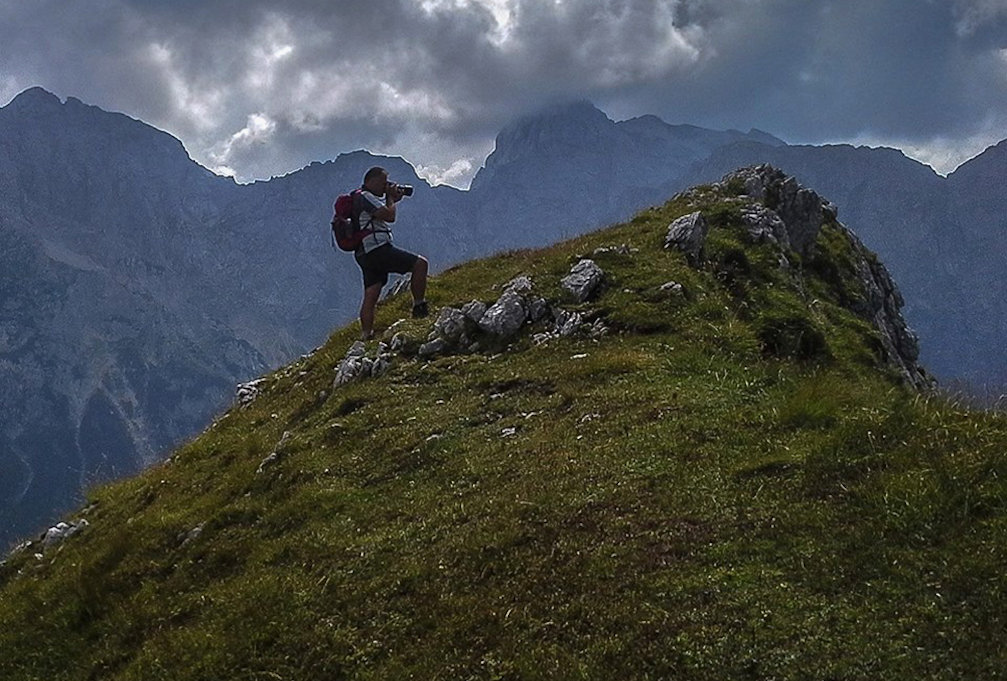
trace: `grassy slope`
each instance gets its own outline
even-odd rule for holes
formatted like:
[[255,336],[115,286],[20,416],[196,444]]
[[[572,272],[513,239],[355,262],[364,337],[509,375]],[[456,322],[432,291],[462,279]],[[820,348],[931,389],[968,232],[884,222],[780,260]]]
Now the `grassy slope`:
[[[661,245],[669,221],[693,209],[683,198],[641,214],[631,222],[542,251],[513,253],[455,268],[435,278],[430,294],[434,306],[495,299],[503,282],[528,273],[543,296],[562,301],[559,281],[578,255],[625,242],[639,252],[597,256],[609,279],[599,300],[575,308],[602,315],[614,331],[600,341],[563,339],[535,348],[525,336],[499,353],[399,361],[387,375],[331,391],[334,368],[354,337],[353,327],[338,331],[316,354],[270,376],[265,393],[249,407],[232,411],[161,467],[93,492],[88,529],[38,559],[31,547],[0,569],[0,679],[456,679],[993,678],[1004,666],[1005,462],[1005,419],[907,392],[876,362],[874,333],[835,302],[858,294],[843,267],[848,253],[834,225],[825,227],[806,280],[776,270],[769,248],[744,246],[735,228],[737,207],[710,195],[704,209],[713,224],[706,267],[697,271]],[[379,309],[379,326],[403,317],[408,302],[396,298]],[[255,473],[285,431],[291,432],[280,463]],[[397,328],[422,338],[430,323],[408,320]],[[657,291],[671,279],[685,284],[685,299]]]

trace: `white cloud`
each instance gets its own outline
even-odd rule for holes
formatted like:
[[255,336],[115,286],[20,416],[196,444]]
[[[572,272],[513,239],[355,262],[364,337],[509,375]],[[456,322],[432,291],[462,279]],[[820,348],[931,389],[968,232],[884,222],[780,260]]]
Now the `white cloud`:
[[18,94],[27,88],[22,85],[14,76],[4,76],[0,82],[0,106],[4,106]]
[[414,168],[420,177],[428,181],[431,185],[435,186],[444,184],[466,189],[476,167],[474,159],[457,159],[446,168],[435,165],[418,165]]
[[421,119],[449,122],[454,116],[454,112],[439,92],[421,89],[414,89],[410,91],[402,91],[394,84],[387,82],[379,82],[380,91],[377,97],[375,113],[380,117],[402,118],[407,117],[412,120]]
[[957,16],[956,29],[959,36],[966,37],[974,34],[986,25],[1007,17],[1007,0],[956,0],[956,12]]
[[103,0],[101,12],[80,3],[6,3],[0,0],[0,96],[10,97],[33,84],[140,118],[178,136],[195,159],[245,179],[274,176],[358,147],[401,156],[421,165],[435,180],[464,184],[499,130],[516,117],[559,100],[588,99],[626,117],[652,113],[670,121],[713,127],[760,127],[786,139],[849,141],[861,131],[872,131],[873,141],[899,145],[945,169],[956,161],[955,148],[972,149],[984,140],[982,123],[989,111],[1007,111],[1007,0],[647,0],[369,0],[364,4],[323,0],[172,3],[131,0]]
[[212,130],[218,125],[225,99],[222,87],[211,87],[201,92],[190,82],[176,65],[174,52],[168,45],[161,43],[153,43],[147,46],[146,56],[164,81],[170,93],[176,116],[199,132],[207,132]]
[[936,136],[923,140],[916,140],[893,138],[883,138],[872,135],[860,135],[854,138],[834,142],[873,147],[886,147],[899,149],[908,157],[930,166],[939,174],[945,176],[951,173],[961,165],[1003,139],[1004,122],[997,124],[993,117],[989,117],[977,131],[960,137]]
[[275,75],[282,62],[293,56],[295,51],[291,29],[285,19],[276,15],[270,15],[252,38],[252,46],[249,58],[249,68],[246,78],[246,84],[252,90],[267,89],[273,87]]
[[239,175],[229,164],[235,152],[257,144],[262,145],[268,143],[276,131],[277,123],[264,113],[255,113],[248,116],[247,123],[245,127],[232,135],[209,152],[212,163],[212,169],[219,174],[233,177]]

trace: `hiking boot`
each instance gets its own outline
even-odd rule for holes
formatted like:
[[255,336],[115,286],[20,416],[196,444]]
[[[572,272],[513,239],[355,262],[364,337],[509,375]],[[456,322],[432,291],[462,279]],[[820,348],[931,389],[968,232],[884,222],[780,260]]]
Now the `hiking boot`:
[[412,312],[412,318],[423,318],[429,315],[428,305],[426,301],[421,301],[413,305]]

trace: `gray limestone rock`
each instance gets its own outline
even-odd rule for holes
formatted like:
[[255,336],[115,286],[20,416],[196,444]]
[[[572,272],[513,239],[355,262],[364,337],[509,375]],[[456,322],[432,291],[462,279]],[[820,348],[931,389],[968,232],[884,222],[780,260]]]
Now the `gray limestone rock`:
[[179,535],[178,539],[180,542],[180,546],[184,546],[197,539],[200,537],[205,527],[206,523],[205,522],[198,525],[190,530]]
[[272,452],[261,461],[256,471],[257,474],[261,474],[271,466],[280,460],[282,454],[279,452]]
[[669,281],[659,287],[659,290],[670,293],[677,296],[681,296],[684,295],[684,289],[681,283],[673,281]]
[[488,307],[485,303],[477,300],[473,300],[463,306],[462,311],[465,316],[472,321],[478,324]]
[[458,342],[466,332],[469,321],[467,317],[463,311],[452,307],[444,307],[441,310],[437,319],[434,324],[434,332],[438,338],[445,340],[448,344],[453,344]]
[[542,345],[554,339],[574,336],[578,336],[596,339],[608,333],[609,330],[600,318],[591,323],[586,322],[579,312],[560,309],[555,309],[553,313],[553,324],[550,330],[535,334],[532,338],[534,345]]
[[621,244],[618,246],[609,246],[596,248],[591,254],[595,256],[611,253],[622,255],[628,255],[637,249],[632,249],[626,244]]
[[561,280],[562,286],[571,293],[577,302],[584,302],[592,296],[603,280],[604,272],[592,259],[582,259],[573,267],[568,275]]
[[549,315],[549,303],[543,298],[540,297],[530,300],[528,304],[529,318],[532,323],[538,322],[545,318]]
[[273,452],[264,458],[260,463],[256,471],[257,474],[260,474],[277,462],[285,455],[285,448],[291,436],[291,431],[284,431]]
[[789,237],[786,225],[777,213],[759,204],[749,204],[742,209],[742,218],[751,239],[757,243],[769,241],[778,244],[785,249],[790,247]]
[[445,351],[450,345],[442,338],[435,338],[420,346],[417,353],[422,357],[430,357],[434,355]]
[[47,549],[65,540],[81,531],[89,525],[87,519],[79,519],[68,523],[64,522],[60,522],[46,531],[42,539],[42,545],[43,549]]
[[784,223],[790,246],[803,256],[809,255],[827,211],[835,214],[826,201],[815,192],[800,186],[796,179],[769,165],[764,164],[740,169],[724,177],[720,184],[741,181],[744,185],[748,196],[760,201],[773,210]]
[[557,336],[563,337],[572,336],[583,323],[583,318],[581,313],[564,310],[560,310],[557,314],[555,319],[554,332]]
[[901,312],[904,300],[887,269],[862,243],[853,233],[844,228],[842,232],[852,245],[856,257],[855,262],[858,278],[865,293],[864,299],[852,305],[854,312],[873,324],[879,333],[888,363],[896,368],[907,383],[919,389],[926,389],[933,386],[933,379],[918,365],[919,347],[916,335],[908,326]]
[[361,358],[355,357],[345,357],[337,367],[333,388],[337,388],[353,381],[360,377],[362,370],[362,365]]
[[504,290],[520,294],[525,294],[530,293],[533,288],[533,283],[529,276],[521,275],[511,280],[505,287]]
[[336,368],[336,375],[333,385],[334,389],[354,381],[366,378],[379,376],[389,368],[392,358],[387,345],[382,343],[377,346],[377,354],[373,357],[368,357],[366,353],[366,343],[357,340],[351,347]]
[[479,321],[478,326],[485,332],[500,337],[510,337],[518,331],[528,318],[528,312],[526,308],[524,299],[516,292],[509,290],[503,293],[500,297],[483,315]]
[[236,387],[236,400],[239,406],[243,407],[252,403],[258,396],[260,391],[260,387],[265,383],[266,378],[260,378],[255,380],[244,383],[239,383]]
[[390,358],[386,355],[379,355],[373,362],[370,373],[370,377],[377,377],[382,375],[387,372],[391,365]]
[[675,248],[684,252],[688,260],[694,264],[699,260],[708,232],[708,226],[700,211],[695,212],[681,217],[670,223],[665,241],[665,248]]

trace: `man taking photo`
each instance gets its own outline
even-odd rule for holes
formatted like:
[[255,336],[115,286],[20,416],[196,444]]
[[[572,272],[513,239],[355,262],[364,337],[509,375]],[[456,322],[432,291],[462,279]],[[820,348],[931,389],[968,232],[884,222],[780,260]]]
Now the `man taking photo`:
[[373,337],[375,311],[382,289],[387,282],[389,273],[412,274],[410,287],[413,299],[412,317],[416,318],[428,316],[428,307],[424,297],[427,281],[428,261],[424,257],[395,247],[392,243],[392,233],[389,225],[396,221],[396,204],[404,195],[403,189],[388,180],[388,172],[380,167],[373,167],[365,174],[361,193],[359,223],[361,230],[373,230],[363,240],[355,252],[355,258],[362,271],[364,283],[364,291],[360,314],[363,341]]

